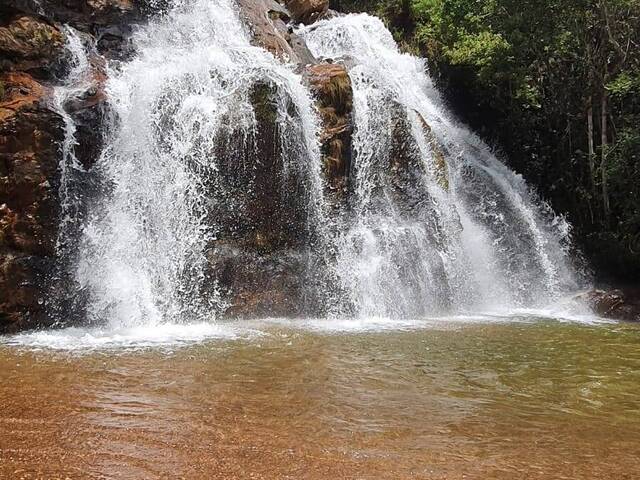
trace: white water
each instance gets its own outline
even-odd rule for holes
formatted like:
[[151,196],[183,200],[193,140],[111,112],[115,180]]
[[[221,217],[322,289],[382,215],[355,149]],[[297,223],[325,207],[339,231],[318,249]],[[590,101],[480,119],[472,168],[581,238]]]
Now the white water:
[[62,117],[64,124],[64,136],[59,167],[60,175],[59,193],[61,214],[59,233],[57,240],[57,250],[62,257],[69,254],[71,236],[70,231],[77,220],[80,208],[80,198],[79,187],[76,183],[78,171],[83,173],[84,169],[77,158],[74,150],[78,143],[76,138],[77,128],[73,119],[67,110],[67,103],[80,98],[93,86],[89,53],[93,47],[84,44],[79,33],[66,25],[63,29],[66,40],[66,48],[68,55],[69,70],[67,74],[63,85],[55,88],[53,96],[53,108]]
[[531,323],[545,321],[549,322],[574,323],[584,325],[605,325],[615,323],[611,320],[596,317],[582,306],[571,302],[563,302],[545,309],[523,309],[500,313],[473,313],[442,316],[428,316],[420,318],[391,318],[387,317],[349,318],[314,318],[304,319],[270,318],[255,320],[240,320],[185,324],[170,322],[153,326],[144,325],[115,328],[111,326],[84,328],[73,327],[59,330],[35,331],[0,337],[0,346],[15,346],[23,348],[86,352],[129,349],[165,348],[171,350],[196,343],[209,342],[219,345],[239,341],[259,343],[265,337],[278,337],[286,344],[286,338],[308,333],[319,335],[354,335],[381,332],[438,331],[464,328],[475,325]]
[[[209,210],[218,204],[232,201],[217,181],[218,163],[216,140],[223,134],[251,137],[257,126],[250,95],[252,87],[260,81],[275,86],[278,105],[278,122],[285,146],[296,144],[286,157],[285,170],[302,170],[309,183],[309,218],[321,207],[320,153],[316,138],[317,126],[311,98],[292,68],[281,63],[265,50],[251,45],[232,0],[195,0],[179,4],[168,14],[138,32],[134,39],[137,57],[116,71],[111,71],[107,89],[110,101],[118,119],[106,149],[96,167],[108,191],[94,210],[84,233],[77,274],[78,282],[89,295],[89,319],[95,323],[107,322],[114,328],[157,324],[174,321],[212,321],[224,307],[216,285],[217,279],[207,276],[205,250],[217,233],[216,219],[208,219]],[[291,103],[296,107],[297,116],[292,117],[286,106]],[[233,161],[241,162],[239,154]]]
[[[353,188],[353,216],[340,240],[338,268],[359,316],[419,316],[440,311],[508,310],[549,305],[577,288],[578,283],[566,250],[569,229],[565,222],[538,201],[521,178],[502,164],[477,137],[452,119],[426,72],[423,61],[399,51],[391,35],[379,19],[366,15],[350,15],[320,22],[298,31],[316,57],[345,63],[349,71],[354,89],[355,156],[351,172]],[[409,151],[408,157],[416,162],[411,185],[398,184],[391,173],[399,156],[394,151],[394,142]],[[437,163],[433,142],[441,149],[446,160],[446,171]],[[424,122],[431,128],[436,142],[430,141]],[[398,127],[399,118],[406,122]]]

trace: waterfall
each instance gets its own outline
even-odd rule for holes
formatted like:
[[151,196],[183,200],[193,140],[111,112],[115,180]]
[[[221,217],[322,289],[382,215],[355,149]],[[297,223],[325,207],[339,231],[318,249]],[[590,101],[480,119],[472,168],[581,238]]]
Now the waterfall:
[[356,316],[414,317],[442,312],[507,309],[548,305],[564,294],[575,290],[578,282],[567,251],[569,230],[566,222],[538,200],[521,177],[503,165],[477,137],[454,120],[435,89],[422,60],[400,52],[391,35],[379,19],[364,14],[336,17],[298,30],[316,57],[342,63],[348,68],[354,91],[354,158],[350,174],[351,194],[347,219],[337,236],[338,251],[337,272]]
[[[91,206],[78,251],[75,279],[88,296],[87,313],[90,322],[108,324],[115,328],[171,322],[210,321],[226,308],[225,292],[209,264],[210,256],[227,248],[225,243],[243,244],[250,233],[244,232],[250,214],[239,199],[256,192],[258,179],[253,173],[262,163],[255,139],[260,116],[274,115],[275,138],[282,170],[266,181],[269,185],[295,177],[301,186],[295,193],[303,199],[308,243],[318,242],[320,217],[323,206],[317,122],[312,100],[299,75],[268,52],[250,44],[249,35],[233,0],[195,0],[176,3],[171,10],[137,31],[132,40],[136,53],[132,61],[110,68],[106,90],[114,120],[107,137],[106,147],[94,168],[104,193]],[[255,102],[264,96],[269,97],[267,112],[260,112]],[[240,184],[240,177],[248,179],[246,184]]]
[[[297,67],[252,44],[234,0],[184,0],[138,29],[131,40],[135,53],[129,61],[107,64],[106,94],[109,112],[102,153],[87,172],[74,157],[75,126],[64,105],[91,86],[87,68],[95,53],[73,30],[66,30],[72,65],[65,86],[56,90],[55,101],[66,127],[61,173],[62,228],[60,244],[74,246],[72,253],[65,247],[76,293],[82,298],[85,322],[114,329],[178,323],[208,322],[222,316],[321,316],[349,318],[419,318],[443,314],[549,305],[578,285],[567,251],[569,228],[536,198],[521,178],[502,164],[480,140],[453,120],[434,88],[422,61],[400,51],[380,20],[363,14],[328,19],[298,31],[316,57],[344,63],[353,85],[353,157],[345,201],[329,201],[318,137],[321,128],[313,99]],[[73,178],[90,178],[92,194],[81,193]]]
[[62,117],[64,126],[64,139],[62,145],[59,169],[60,175],[60,183],[59,190],[61,217],[57,242],[57,249],[61,257],[65,255],[70,247],[68,243],[72,240],[70,231],[79,214],[80,204],[80,194],[77,183],[77,173],[85,170],[75,155],[75,148],[78,143],[76,138],[77,128],[72,116],[68,111],[68,103],[80,98],[92,86],[88,49],[84,44],[78,32],[67,25],[63,30],[66,40],[66,49],[68,56],[69,69],[62,86],[55,87],[53,95],[53,108]]

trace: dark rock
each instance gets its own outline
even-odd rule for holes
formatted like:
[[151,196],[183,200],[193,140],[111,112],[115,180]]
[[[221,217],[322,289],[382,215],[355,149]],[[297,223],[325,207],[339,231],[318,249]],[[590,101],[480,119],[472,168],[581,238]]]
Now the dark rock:
[[317,20],[329,20],[331,19],[340,17],[345,16],[345,14],[332,9],[328,9],[324,14],[321,14]]
[[40,77],[52,77],[50,71],[59,61],[64,52],[64,39],[62,34],[57,28],[41,19],[19,14],[13,15],[0,15],[0,70],[11,71],[24,71]]
[[59,116],[44,106],[44,101],[51,93],[27,74],[10,73],[0,77],[0,81],[4,86],[4,94],[0,104],[0,321],[0,332],[35,326],[42,319],[46,289],[47,273],[52,270],[55,256],[55,241],[57,233],[58,204],[57,189],[59,146],[63,136],[63,123]]
[[108,60],[126,61],[133,57],[135,50],[130,40],[132,29],[131,25],[125,24],[117,24],[105,28],[101,28],[96,36],[97,40],[96,44],[97,50],[102,56]]
[[287,249],[271,253],[258,253],[235,242],[229,243],[218,242],[209,254],[210,268],[226,294],[225,298],[229,305],[224,315],[233,318],[250,318],[290,316],[302,316],[305,312],[303,299],[303,284],[299,273],[305,269],[305,257],[295,250]]
[[581,295],[577,298],[586,302],[594,311],[598,315],[602,317],[611,319],[635,322],[640,322],[640,289],[629,289],[603,290],[595,289]]
[[422,125],[425,138],[430,147],[434,162],[436,180],[443,189],[448,190],[449,188],[448,171],[448,165],[447,165],[445,152],[443,148],[439,143],[431,127],[419,112],[415,111]]
[[103,134],[108,113],[107,98],[104,88],[107,79],[104,59],[98,56],[91,56],[90,61],[91,67],[91,87],[80,96],[69,101],[64,107],[72,118],[76,128],[75,138],[77,144],[74,148],[75,156],[85,169],[89,169],[95,162],[101,153],[103,146]]
[[[248,317],[270,315],[289,316],[298,314],[304,310],[305,247],[309,240],[305,179],[301,171],[286,166],[285,161],[295,161],[295,152],[285,152],[288,147],[282,140],[281,129],[278,120],[278,106],[283,100],[275,85],[268,83],[256,83],[251,90],[251,100],[256,120],[256,133],[249,138],[232,128],[217,139],[218,171],[212,179],[211,187],[218,197],[224,197],[225,201],[216,203],[211,210],[211,225],[217,225],[216,238],[211,244],[208,251],[210,278],[216,278],[224,300],[230,306],[224,315]],[[291,116],[297,115],[292,102],[289,106]]]
[[96,26],[116,24],[120,22],[140,20],[150,11],[156,9],[152,0],[146,1],[132,0],[4,0],[4,9],[11,9],[31,15],[42,17],[52,21],[70,24],[81,30],[90,31]]

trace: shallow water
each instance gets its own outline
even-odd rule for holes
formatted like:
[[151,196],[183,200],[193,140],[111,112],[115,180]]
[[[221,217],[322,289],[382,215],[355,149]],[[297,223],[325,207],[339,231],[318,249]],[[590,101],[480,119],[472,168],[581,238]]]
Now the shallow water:
[[529,315],[516,317],[465,317],[399,322],[380,319],[369,321],[266,321],[185,327],[169,326],[153,332],[135,331],[108,332],[77,330],[33,334],[1,339],[0,352],[0,478],[144,478],[229,479],[236,478],[505,479],[639,478],[640,466],[640,328],[634,325],[550,320]]

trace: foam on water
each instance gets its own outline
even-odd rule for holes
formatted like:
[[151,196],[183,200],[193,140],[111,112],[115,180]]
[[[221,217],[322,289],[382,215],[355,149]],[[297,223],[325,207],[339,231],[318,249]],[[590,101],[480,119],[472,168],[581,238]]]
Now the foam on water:
[[243,341],[258,342],[263,338],[281,334],[284,330],[285,334],[306,333],[320,335],[334,335],[339,334],[354,335],[397,332],[440,330],[483,324],[502,324],[547,322],[570,323],[585,325],[603,325],[617,323],[611,320],[597,317],[578,304],[569,309],[566,304],[553,306],[547,309],[517,309],[511,312],[503,311],[428,317],[415,319],[379,317],[357,318],[316,318],[306,319],[272,318],[188,324],[166,323],[149,328],[145,325],[123,328],[81,328],[75,327],[57,330],[36,331],[0,337],[0,345],[23,348],[30,350],[47,350],[77,352],[90,352],[104,350],[132,350],[152,348],[177,348],[202,343],[226,343],[232,341]]
[[225,341],[249,338],[261,335],[260,331],[227,324],[204,323],[184,325],[180,324],[165,323],[151,328],[141,326],[115,329],[111,328],[70,328],[55,330],[29,332],[0,338],[0,344],[11,346],[17,346],[32,349],[44,349],[74,351],[85,351],[119,349],[134,349],[154,347],[177,347],[212,340]]

